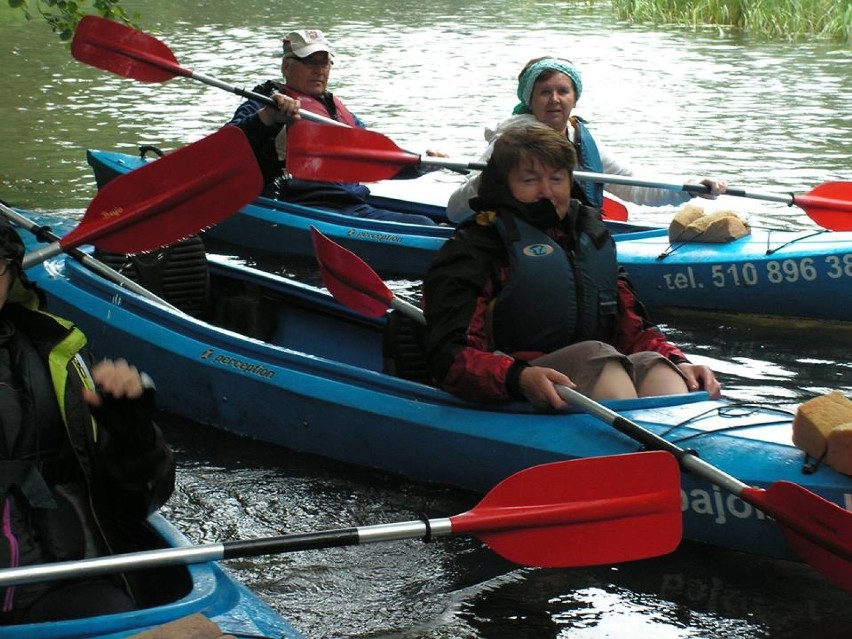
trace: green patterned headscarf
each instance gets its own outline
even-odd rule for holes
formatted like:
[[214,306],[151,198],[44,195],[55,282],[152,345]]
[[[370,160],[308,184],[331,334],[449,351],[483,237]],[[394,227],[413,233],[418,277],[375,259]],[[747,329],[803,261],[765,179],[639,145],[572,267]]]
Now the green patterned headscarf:
[[580,72],[574,65],[567,61],[554,58],[545,58],[533,64],[524,72],[519,81],[517,95],[521,102],[514,108],[513,114],[530,113],[529,104],[535,83],[541,73],[548,70],[559,72],[569,77],[573,82],[577,100],[582,94],[582,82]]

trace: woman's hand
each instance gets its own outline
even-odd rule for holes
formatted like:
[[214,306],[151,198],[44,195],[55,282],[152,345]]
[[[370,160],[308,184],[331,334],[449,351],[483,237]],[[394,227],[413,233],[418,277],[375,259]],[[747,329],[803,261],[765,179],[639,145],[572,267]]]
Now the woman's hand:
[[689,391],[694,391],[702,389],[708,393],[712,399],[718,399],[721,395],[721,385],[716,378],[714,372],[708,366],[686,363],[682,363],[677,366],[686,376],[687,387]]
[[568,409],[568,403],[559,396],[553,384],[561,384],[574,389],[575,385],[568,376],[554,369],[537,366],[530,366],[522,370],[519,379],[520,389],[526,399],[538,409],[542,409],[550,407],[560,411]]
[[707,193],[698,194],[698,197],[709,199],[715,199],[720,195],[726,192],[728,185],[726,181],[716,180],[707,178],[700,181],[699,183],[706,186],[709,190]]
[[130,365],[123,359],[114,360],[103,360],[92,368],[92,377],[98,390],[84,390],[84,399],[93,406],[98,407],[102,405],[103,401],[102,394],[110,396],[115,399],[136,399],[142,396],[145,387],[142,376],[136,368]]

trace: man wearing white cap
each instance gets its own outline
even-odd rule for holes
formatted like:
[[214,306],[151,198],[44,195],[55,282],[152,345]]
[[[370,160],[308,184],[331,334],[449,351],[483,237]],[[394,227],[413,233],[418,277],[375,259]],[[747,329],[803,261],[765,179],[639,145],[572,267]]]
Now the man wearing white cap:
[[287,126],[299,118],[300,108],[354,127],[366,128],[363,122],[346,108],[344,104],[327,89],[330,72],[334,62],[334,51],[322,31],[313,28],[289,32],[283,40],[283,56],[281,71],[284,81],[268,81],[254,88],[254,92],[272,97],[278,105],[277,109],[251,99],[240,106],[229,123],[240,127],[246,134],[252,146],[264,177],[265,184],[263,195],[308,206],[317,206],[356,216],[432,225],[434,221],[425,216],[401,213],[375,208],[366,202],[370,189],[358,183],[318,182],[291,178],[286,171],[286,146]]

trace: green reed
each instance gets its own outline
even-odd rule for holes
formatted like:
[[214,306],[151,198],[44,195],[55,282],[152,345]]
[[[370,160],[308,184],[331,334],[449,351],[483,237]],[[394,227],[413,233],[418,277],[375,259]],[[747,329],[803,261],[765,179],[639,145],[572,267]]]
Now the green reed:
[[694,26],[713,25],[732,27],[754,35],[793,38],[807,36],[837,39],[852,43],[852,0],[612,0],[611,4],[620,18],[637,22],[668,23],[686,23]]

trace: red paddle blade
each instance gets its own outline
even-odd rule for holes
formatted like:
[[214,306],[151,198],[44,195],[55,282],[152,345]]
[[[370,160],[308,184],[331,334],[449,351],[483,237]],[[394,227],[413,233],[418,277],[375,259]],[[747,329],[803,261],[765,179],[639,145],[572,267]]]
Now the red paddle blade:
[[392,178],[404,168],[419,164],[420,156],[400,149],[394,142],[382,134],[358,128],[331,127],[302,120],[289,128],[287,135],[287,170],[295,177],[308,180],[354,182],[373,182]]
[[606,197],[604,197],[602,209],[603,216],[607,219],[618,221],[628,221],[628,209],[621,203]]
[[[287,152],[287,170],[296,178],[321,181],[372,182],[393,178],[405,168],[422,163],[420,156],[400,149],[393,141],[381,134],[363,129],[351,128],[343,130],[305,121],[301,121],[288,129]],[[605,197],[602,209],[605,218],[620,221],[628,221],[628,210],[623,204]]]
[[111,252],[130,253],[152,250],[172,243],[213,225],[232,214],[259,194],[262,188],[262,177],[251,149],[242,131],[235,127],[225,127],[218,132],[115,179],[105,186],[92,201],[79,225],[59,241],[63,250],[89,243]]
[[149,35],[120,23],[91,15],[87,15],[81,19],[75,32],[71,47],[72,56],[83,63],[130,78],[145,82],[161,82],[177,76],[188,76],[189,72],[182,68],[171,51],[164,43]]
[[641,559],[672,552],[679,544],[682,534],[682,522],[679,469],[676,459],[668,453],[657,451],[568,461],[537,466],[511,476],[496,486],[472,510],[450,518],[453,533],[474,533],[496,553],[515,563],[546,567],[598,565]]
[[793,204],[802,208],[811,219],[824,228],[835,231],[852,231],[852,182],[845,181],[825,182],[814,188],[807,194],[793,196]]
[[767,512],[778,520],[790,545],[803,559],[835,585],[848,591],[852,591],[852,513],[793,482],[780,481],[771,485],[761,497]]
[[310,229],[313,243],[323,282],[337,301],[349,308],[371,317],[379,317],[387,312],[394,298],[394,294],[371,268],[355,254],[339,245],[312,226]]

